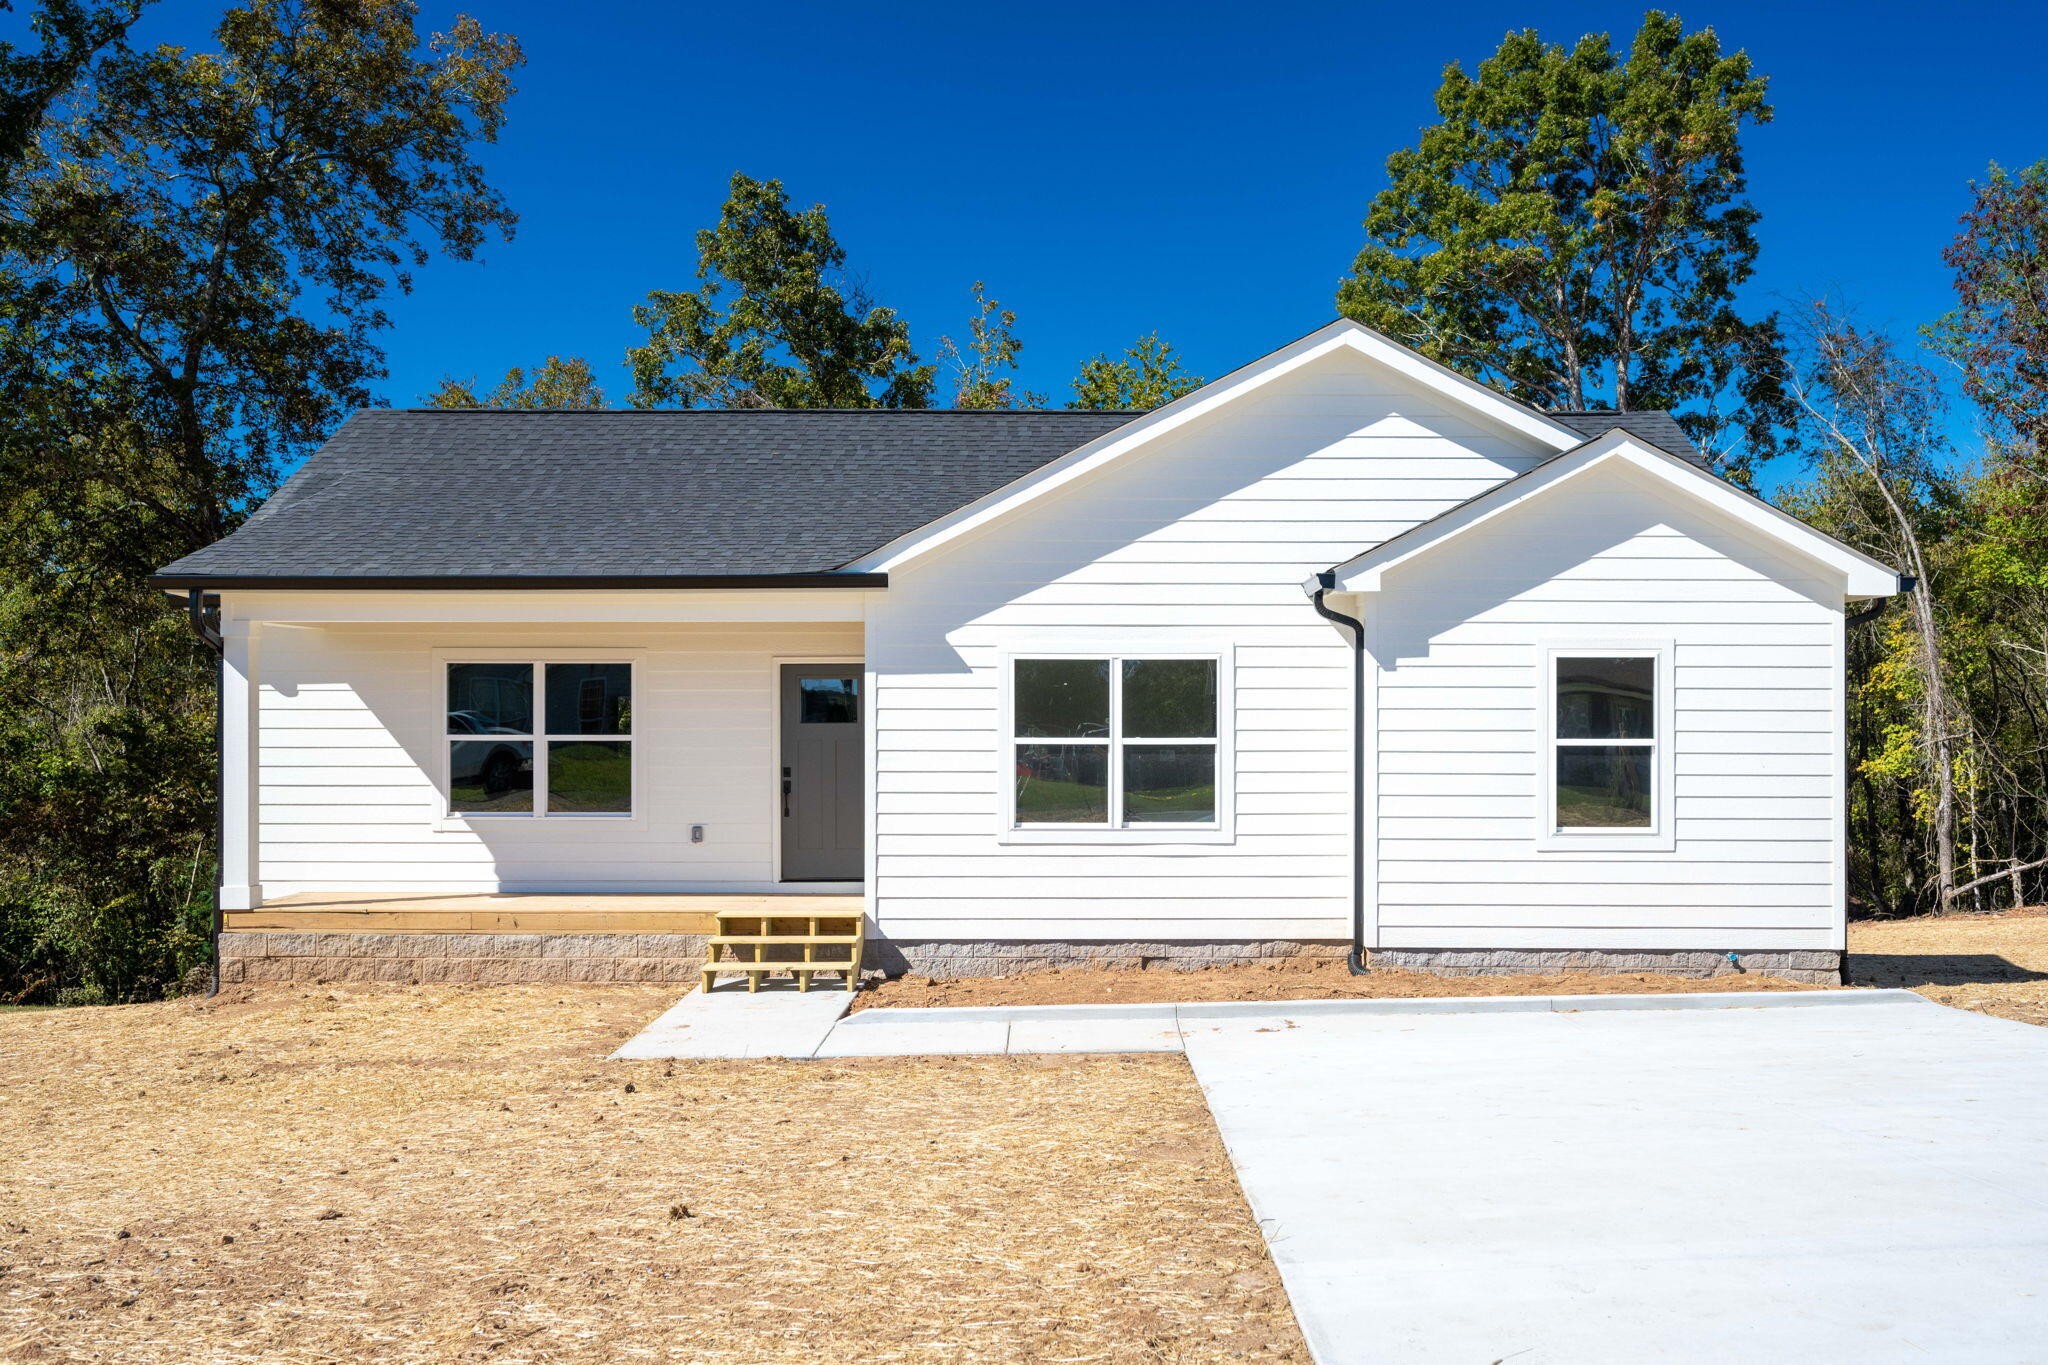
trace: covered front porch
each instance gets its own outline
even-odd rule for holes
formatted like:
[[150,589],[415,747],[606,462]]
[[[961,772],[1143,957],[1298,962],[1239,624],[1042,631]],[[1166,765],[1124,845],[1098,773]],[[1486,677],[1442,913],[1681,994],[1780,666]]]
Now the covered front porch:
[[862,908],[866,872],[864,590],[793,589],[774,591],[253,592],[223,595],[223,929],[237,933],[705,935],[720,913],[765,903],[799,915]]

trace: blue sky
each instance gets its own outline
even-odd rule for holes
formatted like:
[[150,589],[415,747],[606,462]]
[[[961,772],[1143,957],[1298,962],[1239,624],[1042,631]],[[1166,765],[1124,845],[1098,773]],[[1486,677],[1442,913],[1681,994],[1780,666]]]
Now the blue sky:
[[[485,161],[523,219],[516,239],[475,264],[435,262],[391,309],[389,402],[412,404],[447,373],[490,377],[553,352],[590,356],[617,402],[628,388],[617,361],[637,336],[628,310],[652,288],[693,284],[695,230],[714,221],[732,171],[782,178],[797,200],[825,202],[840,239],[877,298],[904,313],[926,355],[940,333],[962,334],[975,278],[1019,315],[1025,383],[1063,402],[1078,362],[1156,329],[1211,377],[1327,321],[1388,153],[1413,141],[1446,61],[1475,65],[1514,27],[1564,41],[1604,28],[1625,43],[1643,13],[1639,5],[1461,4],[922,5],[621,3],[472,0],[462,8],[521,39],[529,58],[504,136]],[[1940,252],[1989,160],[2021,165],[2048,155],[2040,56],[2048,50],[2048,4],[1808,5],[1778,2],[1679,6],[1689,25],[1711,24],[1770,76],[1777,119],[1749,140],[1752,198],[1763,214],[1757,301],[1831,293],[1853,304],[1866,322],[1910,330],[1949,306]],[[138,40],[203,43],[220,6],[164,0],[135,32]],[[457,7],[424,0],[423,24],[442,26]]]

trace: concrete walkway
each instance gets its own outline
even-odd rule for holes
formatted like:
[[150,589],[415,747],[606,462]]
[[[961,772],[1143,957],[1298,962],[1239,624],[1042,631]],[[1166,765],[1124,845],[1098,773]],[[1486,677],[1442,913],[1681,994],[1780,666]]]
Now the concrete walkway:
[[1449,1013],[1531,1013],[1630,1010],[1708,1010],[1865,1006],[1921,998],[1904,991],[1744,992],[1662,995],[1540,996],[992,1007],[878,1008],[847,1015],[852,997],[841,989],[798,993],[791,984],[775,980],[751,995],[742,989],[721,989],[709,998],[695,990],[614,1054],[616,1058],[886,1057],[890,1056],[1186,1052],[1189,1037],[1217,1031],[1236,1020],[1287,1028],[1310,1021]]
[[792,982],[772,982],[752,994],[740,986],[707,994],[695,989],[611,1055],[615,1059],[700,1059],[808,1058],[814,1055],[852,1003],[853,994],[843,989],[819,989],[799,993]]

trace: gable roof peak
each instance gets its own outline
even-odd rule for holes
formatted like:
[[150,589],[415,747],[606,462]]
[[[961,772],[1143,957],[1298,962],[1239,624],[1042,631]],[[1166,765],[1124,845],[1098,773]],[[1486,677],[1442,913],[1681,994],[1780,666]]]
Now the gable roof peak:
[[1678,496],[1685,497],[1844,576],[1845,598],[1882,597],[1901,590],[1905,580],[1891,567],[1713,474],[1700,463],[1661,449],[1624,427],[1613,427],[1398,534],[1332,569],[1331,584],[1342,592],[1373,593],[1383,590],[1387,572],[1569,483],[1595,469],[1618,463],[1657,480]]

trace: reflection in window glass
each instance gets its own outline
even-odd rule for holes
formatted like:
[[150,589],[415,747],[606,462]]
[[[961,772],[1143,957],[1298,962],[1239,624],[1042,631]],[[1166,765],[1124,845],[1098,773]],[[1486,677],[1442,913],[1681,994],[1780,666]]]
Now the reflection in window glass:
[[1216,820],[1215,745],[1173,745],[1133,744],[1123,748],[1123,805],[1125,823],[1212,823]]
[[550,813],[630,813],[632,780],[631,745],[616,741],[553,741],[548,744],[547,808]]
[[1122,664],[1122,737],[1132,738],[1214,738],[1216,734],[1216,661],[1212,659],[1130,659]]
[[1561,739],[1653,739],[1654,717],[1655,659],[1647,657],[1607,658],[1574,657],[1557,660],[1557,737]]
[[1015,752],[1016,816],[1018,824],[1077,824],[1106,822],[1108,809],[1108,750],[1106,745],[1019,744]]
[[[625,663],[497,663],[451,663],[446,666],[449,813],[457,815],[631,814],[632,665]],[[535,743],[539,735],[607,737],[603,742]],[[536,737],[536,721],[545,725]]]
[[448,734],[533,734],[533,666],[529,664],[462,663],[449,665],[447,683]]
[[1016,661],[1013,697],[1017,737],[1098,738],[1108,735],[1110,715],[1110,661],[1106,659],[1038,659]]
[[622,735],[631,734],[631,665],[623,663],[546,664],[545,684],[547,733],[558,735]]
[[850,678],[803,678],[799,680],[799,724],[853,724],[859,721],[858,696],[858,679]]
[[1218,825],[1219,662],[1212,658],[1110,658],[1097,659],[1016,659],[1012,678],[1013,752],[1016,774],[1016,825],[1096,825],[1107,829],[1160,824]]
[[1651,824],[1651,746],[1562,745],[1557,748],[1556,816],[1559,828],[1649,828]]
[[498,740],[476,741],[462,740],[450,744],[450,808],[457,813],[530,813],[533,809],[533,743]]

